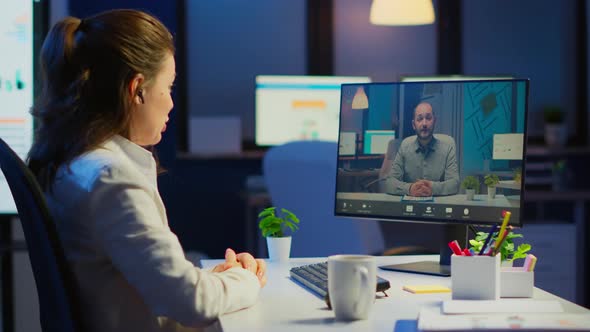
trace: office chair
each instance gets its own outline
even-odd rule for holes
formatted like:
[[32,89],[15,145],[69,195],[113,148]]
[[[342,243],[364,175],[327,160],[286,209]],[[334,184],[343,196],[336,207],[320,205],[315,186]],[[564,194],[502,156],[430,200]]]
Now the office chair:
[[33,174],[18,156],[4,141],[0,138],[0,169],[4,174],[15,201],[27,244],[31,263],[36,284],[39,302],[41,327],[44,332],[82,332],[80,305],[77,296],[77,284],[73,274],[68,267],[63,249],[53,220],[48,210],[43,193]]
[[364,220],[334,216],[337,158],[337,143],[316,141],[302,141],[276,146],[268,150],[263,159],[263,171],[265,180],[273,205],[278,207],[285,208],[296,214],[301,221],[300,229],[292,236],[291,257],[321,257],[337,254],[381,254],[384,248],[382,235],[377,222],[372,220]]
[[362,185],[366,192],[377,193],[383,192],[385,191],[382,186],[383,184],[383,180],[387,178],[391,174],[393,163],[399,149],[402,139],[394,139],[389,140],[388,144],[387,149],[383,157],[383,161],[379,171],[377,179],[373,179]]
[[379,172],[379,178],[381,179],[387,177],[391,172],[392,168],[392,164],[394,160],[402,140],[403,139],[391,139],[388,143],[387,151],[386,151],[382,165]]

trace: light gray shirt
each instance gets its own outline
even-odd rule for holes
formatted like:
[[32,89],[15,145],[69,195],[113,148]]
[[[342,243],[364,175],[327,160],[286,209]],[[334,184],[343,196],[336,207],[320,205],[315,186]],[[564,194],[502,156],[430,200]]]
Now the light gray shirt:
[[405,138],[402,142],[395,158],[392,163],[392,168],[390,173],[383,181],[381,190],[387,193],[398,195],[404,195],[409,194],[411,184],[422,179],[432,181],[432,191],[433,195],[449,195],[456,194],[459,190],[459,179],[458,168],[456,158],[456,147],[454,139],[448,135],[436,134],[426,147],[420,145],[416,135]]
[[[157,189],[156,164],[150,152],[120,136],[116,136],[102,146],[75,159],[68,168],[63,165],[57,173],[52,192],[47,194],[49,208],[54,218],[67,259],[79,285],[85,331],[140,331],[144,332],[165,331],[192,331],[213,321],[220,315],[254,305],[257,300],[260,289],[257,277],[250,271],[236,267],[221,273],[215,273],[195,267],[185,256],[178,239],[169,227],[165,209]],[[194,227],[200,227],[195,219]]]

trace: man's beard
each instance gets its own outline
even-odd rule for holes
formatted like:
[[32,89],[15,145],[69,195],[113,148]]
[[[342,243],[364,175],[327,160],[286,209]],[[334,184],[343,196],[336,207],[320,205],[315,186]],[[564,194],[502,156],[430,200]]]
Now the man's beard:
[[423,131],[419,131],[417,134],[420,139],[425,140],[431,138],[433,135],[433,130],[427,130]]

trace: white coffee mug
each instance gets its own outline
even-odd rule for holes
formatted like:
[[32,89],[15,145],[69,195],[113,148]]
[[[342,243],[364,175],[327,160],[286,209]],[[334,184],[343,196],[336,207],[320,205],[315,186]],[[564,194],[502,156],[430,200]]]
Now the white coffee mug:
[[376,260],[374,256],[360,255],[335,255],[328,257],[328,288],[331,305],[337,320],[348,320],[367,319],[374,302],[376,294]]

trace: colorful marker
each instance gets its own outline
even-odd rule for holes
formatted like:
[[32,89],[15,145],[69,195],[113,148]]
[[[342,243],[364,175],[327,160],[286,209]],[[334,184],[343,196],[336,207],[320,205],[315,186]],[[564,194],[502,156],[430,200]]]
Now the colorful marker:
[[457,241],[458,240],[455,240],[448,243],[448,244],[450,248],[453,252],[455,255],[459,256],[463,256],[463,252],[462,252],[460,247]]
[[503,235],[506,230],[506,226],[508,225],[509,220],[511,216],[511,212],[509,211],[504,211],[504,217],[500,230],[498,234],[498,239],[501,239]]
[[535,256],[532,254],[528,254],[525,259],[525,262],[523,266],[523,270],[529,272],[535,271],[534,270],[537,260],[536,256]]
[[[500,248],[505,239],[506,239],[509,232],[509,231],[510,230],[506,231],[501,235],[499,235],[494,244],[494,250],[493,250],[491,255],[494,256],[500,251]],[[511,229],[511,226],[508,228]]]
[[489,252],[489,246],[490,246],[492,242],[491,240],[493,237],[493,235],[496,230],[498,226],[496,225],[494,225],[486,238],[486,239],[479,253],[479,255],[484,255],[488,250]]

